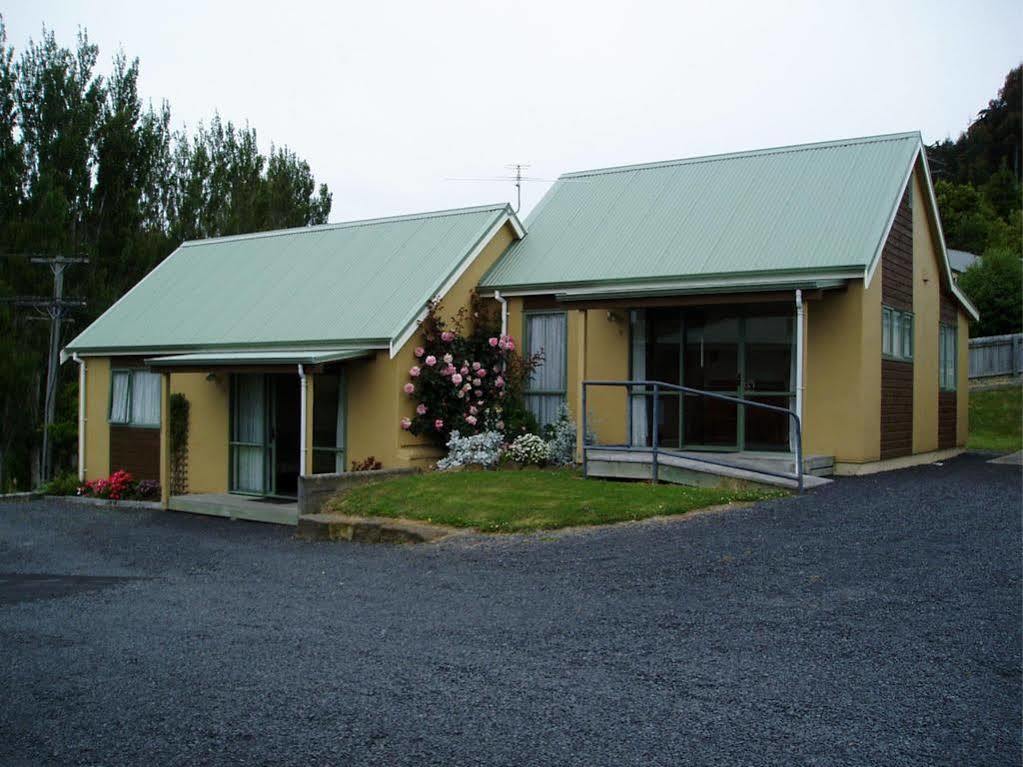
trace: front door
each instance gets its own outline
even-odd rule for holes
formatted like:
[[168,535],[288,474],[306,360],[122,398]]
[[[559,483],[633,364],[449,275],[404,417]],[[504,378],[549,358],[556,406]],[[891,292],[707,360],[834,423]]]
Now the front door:
[[[683,380],[685,386],[730,396],[739,396],[742,390],[742,366],[743,348],[741,336],[742,319],[721,311],[688,311],[684,318],[684,359]],[[741,407],[729,402],[700,396],[686,396],[683,414],[684,426],[684,447],[734,450],[739,448],[739,423],[741,419]]]
[[293,375],[235,374],[232,378],[231,394],[230,491],[250,495],[296,497],[299,471],[300,386],[298,377]]

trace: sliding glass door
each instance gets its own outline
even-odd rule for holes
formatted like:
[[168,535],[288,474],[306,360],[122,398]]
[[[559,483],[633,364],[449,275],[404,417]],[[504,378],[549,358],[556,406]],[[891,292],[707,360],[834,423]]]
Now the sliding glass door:
[[[787,408],[792,407],[794,320],[791,311],[746,307],[715,307],[711,308],[637,310],[632,312],[632,378],[667,382]],[[788,450],[790,419],[785,415],[696,395],[665,394],[661,397],[658,427],[661,446],[695,450]],[[651,397],[634,396],[632,401],[633,443],[650,445],[653,423]]]

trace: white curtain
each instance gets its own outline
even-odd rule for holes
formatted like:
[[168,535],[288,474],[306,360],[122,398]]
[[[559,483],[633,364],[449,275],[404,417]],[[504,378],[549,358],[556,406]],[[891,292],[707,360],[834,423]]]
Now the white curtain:
[[533,373],[525,399],[526,404],[541,426],[556,422],[561,405],[565,402],[567,383],[566,358],[567,330],[566,314],[560,313],[527,315],[528,356],[542,352],[544,358],[542,363]]
[[112,373],[111,383],[110,422],[120,424],[129,423],[129,378],[130,374],[126,371],[116,371]]
[[137,370],[132,372],[131,397],[131,424],[141,426],[159,426],[161,418],[161,375],[147,371]]
[[[646,310],[634,310],[630,312],[631,334],[631,380],[644,380],[646,376]],[[636,446],[646,445],[648,428],[647,418],[648,396],[641,394],[631,393],[632,444]]]
[[238,375],[236,379],[235,392],[234,432],[233,441],[240,443],[254,443],[254,445],[235,445],[234,470],[235,489],[246,492],[260,493],[264,491],[265,473],[264,468],[265,412],[264,380],[262,375]]

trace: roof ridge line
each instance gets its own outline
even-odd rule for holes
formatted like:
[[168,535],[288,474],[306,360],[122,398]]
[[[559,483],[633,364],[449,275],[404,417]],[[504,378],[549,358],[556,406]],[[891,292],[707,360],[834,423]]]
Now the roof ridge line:
[[404,221],[412,221],[430,218],[440,218],[490,210],[497,211],[511,208],[510,203],[490,204],[398,215],[306,226],[229,235],[184,241],[179,247],[191,247],[213,242],[222,242],[239,241],[295,234],[328,231]]
[[558,180],[589,176],[602,175],[690,164],[695,164],[745,158],[762,155],[782,154],[819,149],[913,138],[922,142],[922,135],[919,130],[894,133],[781,146],[706,155],[700,155],[692,157],[608,167],[577,171],[561,174]]

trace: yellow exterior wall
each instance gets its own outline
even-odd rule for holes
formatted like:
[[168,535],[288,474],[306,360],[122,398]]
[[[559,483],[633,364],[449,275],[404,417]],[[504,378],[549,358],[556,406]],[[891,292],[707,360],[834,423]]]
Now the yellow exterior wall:
[[109,477],[110,432],[108,420],[110,389],[110,359],[105,357],[85,357],[86,365],[85,477],[88,481]]
[[[610,312],[603,310],[591,310],[587,312],[587,342],[584,378],[592,380],[627,380],[629,376],[629,311],[619,309]],[[627,440],[627,394],[625,389],[617,387],[591,387],[587,393],[588,428],[595,434],[598,444],[624,444]],[[576,390],[581,385],[577,381]]]
[[188,470],[188,493],[219,493],[228,491],[230,375],[226,373],[218,373],[213,380],[207,380],[207,373],[173,373],[171,377],[171,394],[183,394],[189,403]]
[[826,291],[821,300],[806,303],[806,352],[804,418],[804,454],[833,455],[836,461],[858,463],[877,460],[880,455],[881,345],[881,281],[879,269],[868,288],[858,281],[850,282],[845,291]]
[[926,206],[927,192],[920,173],[914,172],[912,181],[913,197],[913,301],[914,323],[913,398],[913,453],[930,452],[938,449],[939,333],[943,267]]
[[[413,350],[424,342],[419,334],[414,334],[392,360],[387,351],[379,351],[372,360],[351,362],[347,365],[348,385],[348,461],[364,459],[372,455],[387,468],[410,466],[427,466],[443,455],[443,451],[435,446],[425,437],[417,437],[399,428],[401,419],[414,415],[415,399],[402,393],[402,388],[409,379],[408,371],[416,362]],[[474,261],[442,298],[440,310],[443,317],[452,318],[461,307],[468,307],[470,296],[484,274],[503,253],[515,238],[514,230],[507,224],[496,233]]]

